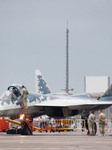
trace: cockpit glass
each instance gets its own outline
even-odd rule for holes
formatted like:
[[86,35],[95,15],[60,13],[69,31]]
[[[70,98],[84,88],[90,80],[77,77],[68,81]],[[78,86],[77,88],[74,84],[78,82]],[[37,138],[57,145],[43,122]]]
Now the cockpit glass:
[[21,86],[17,85],[13,86],[12,84],[11,86],[9,86],[5,92],[4,92],[0,98],[0,99],[9,100],[13,100],[18,99],[21,95]]

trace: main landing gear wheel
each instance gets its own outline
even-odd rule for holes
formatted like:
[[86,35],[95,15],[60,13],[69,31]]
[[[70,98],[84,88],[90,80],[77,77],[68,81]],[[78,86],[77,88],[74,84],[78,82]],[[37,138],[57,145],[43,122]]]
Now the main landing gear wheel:
[[22,127],[21,135],[32,135],[32,130],[30,129],[25,121],[24,121],[21,123]]

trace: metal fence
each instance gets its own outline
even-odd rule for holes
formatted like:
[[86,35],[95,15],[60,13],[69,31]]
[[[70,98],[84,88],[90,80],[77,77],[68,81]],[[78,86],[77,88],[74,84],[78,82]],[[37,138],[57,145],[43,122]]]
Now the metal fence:
[[[48,130],[54,130],[61,131],[68,130],[66,131],[81,130],[85,130],[87,127],[87,120],[83,119],[44,119],[46,120],[42,120],[34,121],[34,126],[35,126],[42,129],[43,130],[47,131]],[[106,119],[105,128],[105,130],[109,130],[108,131],[112,130],[112,124],[110,120]],[[96,119],[97,130],[99,130],[99,122],[98,124],[99,119]]]

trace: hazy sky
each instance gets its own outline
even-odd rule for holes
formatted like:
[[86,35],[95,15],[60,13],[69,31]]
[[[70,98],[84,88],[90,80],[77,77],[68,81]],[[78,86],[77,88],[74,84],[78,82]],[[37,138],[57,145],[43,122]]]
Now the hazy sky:
[[66,34],[67,18],[69,23],[69,44],[70,80],[69,87],[74,89],[74,93],[79,93],[84,91],[84,76],[95,75],[104,75],[112,77],[112,10],[112,0],[0,0],[0,95],[9,85],[14,83],[25,84],[29,91],[35,91],[35,69],[40,69],[50,88],[54,92],[60,92],[60,88],[61,89],[65,88],[65,62],[66,40]]

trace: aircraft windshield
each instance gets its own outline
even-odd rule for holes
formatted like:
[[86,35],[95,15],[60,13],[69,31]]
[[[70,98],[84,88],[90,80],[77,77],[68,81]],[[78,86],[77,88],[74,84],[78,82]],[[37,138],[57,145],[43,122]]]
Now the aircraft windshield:
[[5,92],[4,92],[0,98],[0,99],[9,100],[13,100],[19,98],[21,95],[21,86],[17,85],[13,85],[9,86]]

